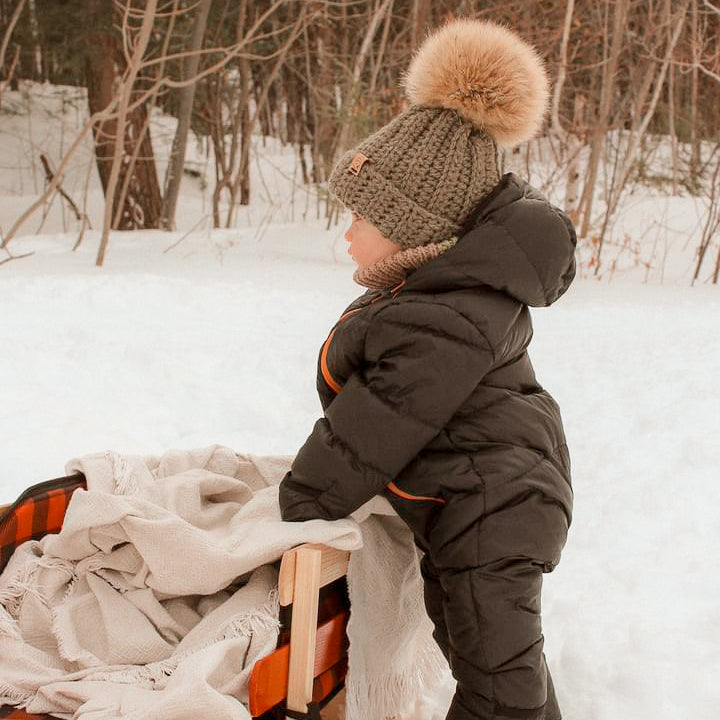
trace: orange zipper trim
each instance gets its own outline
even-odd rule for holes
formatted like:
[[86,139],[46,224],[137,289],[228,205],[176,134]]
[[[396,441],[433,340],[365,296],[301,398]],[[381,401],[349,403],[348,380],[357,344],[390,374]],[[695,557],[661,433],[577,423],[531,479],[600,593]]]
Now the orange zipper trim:
[[[341,322],[350,316],[364,309],[369,305],[381,299],[384,295],[380,294],[369,302],[362,306],[349,311],[341,316],[336,323],[334,327],[324,344],[322,350],[320,363],[322,376],[330,388],[337,394],[341,391],[343,386],[335,380],[331,373],[328,365],[327,358],[336,330]],[[397,293],[405,283],[404,279],[399,285],[392,288],[391,292]]]
[[444,499],[430,496],[422,496],[410,494],[402,490],[396,485],[394,481],[391,481],[386,487],[394,494],[407,500],[420,501],[429,501],[444,505],[447,503]]
[[343,320],[364,308],[357,308],[342,315],[337,322],[323,346],[321,357],[321,371],[324,379],[331,389],[337,394],[341,391],[343,386],[337,382],[330,372],[327,360],[329,349],[332,342],[338,326]]
[[336,394],[341,391],[342,387],[332,376],[329,370],[327,362],[327,356],[329,348],[335,334],[336,328],[333,328],[323,347],[321,357],[321,371],[324,379],[327,384]]

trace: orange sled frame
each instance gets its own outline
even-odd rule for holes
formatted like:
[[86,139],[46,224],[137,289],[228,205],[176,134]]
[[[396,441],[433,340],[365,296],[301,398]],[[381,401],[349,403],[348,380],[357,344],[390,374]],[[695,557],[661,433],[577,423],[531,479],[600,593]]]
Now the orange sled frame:
[[[249,685],[249,711],[254,718],[265,720],[321,720],[320,710],[343,688],[347,665],[347,638],[345,630],[349,614],[346,580],[349,553],[318,544],[305,544],[285,552],[279,563],[279,591],[281,629],[276,650],[255,663]],[[19,544],[60,530],[72,493],[85,485],[85,477],[79,473],[31,486],[11,505],[0,506],[0,573]],[[29,720],[51,720],[51,716],[32,715],[10,706],[1,706],[0,717]]]

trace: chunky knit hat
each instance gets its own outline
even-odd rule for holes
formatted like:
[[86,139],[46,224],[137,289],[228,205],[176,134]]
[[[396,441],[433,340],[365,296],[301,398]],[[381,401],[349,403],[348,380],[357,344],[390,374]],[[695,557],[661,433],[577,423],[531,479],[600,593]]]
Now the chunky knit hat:
[[341,157],[330,176],[328,189],[337,199],[376,226],[385,236],[405,248],[443,241],[459,233],[479,202],[499,181],[497,145],[510,147],[530,139],[541,127],[548,96],[548,80],[541,60],[534,49],[509,29],[491,22],[465,19],[450,22],[423,41],[403,80],[411,105],[407,110]]

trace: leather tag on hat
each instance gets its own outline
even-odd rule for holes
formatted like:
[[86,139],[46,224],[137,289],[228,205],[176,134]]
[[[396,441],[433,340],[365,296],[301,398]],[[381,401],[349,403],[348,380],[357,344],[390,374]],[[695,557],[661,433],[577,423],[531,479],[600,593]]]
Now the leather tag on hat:
[[354,175],[358,175],[363,166],[369,159],[369,158],[362,153],[357,153],[354,157],[347,171]]

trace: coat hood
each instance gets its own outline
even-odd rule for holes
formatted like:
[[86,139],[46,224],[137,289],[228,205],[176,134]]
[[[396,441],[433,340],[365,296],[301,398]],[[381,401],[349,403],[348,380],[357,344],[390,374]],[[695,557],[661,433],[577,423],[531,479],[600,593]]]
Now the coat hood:
[[405,289],[426,292],[438,292],[484,286],[499,290],[530,306],[549,306],[565,292],[575,276],[575,258],[576,234],[571,222],[563,212],[553,205],[538,191],[512,173],[507,173],[476,209],[470,229],[463,235],[455,246],[436,259],[408,275]]

